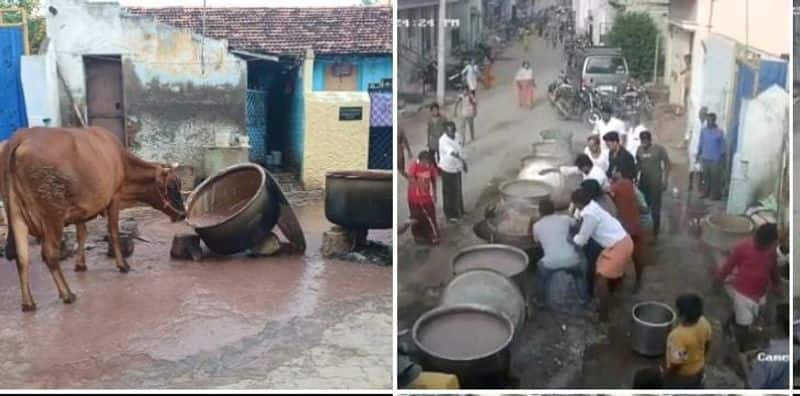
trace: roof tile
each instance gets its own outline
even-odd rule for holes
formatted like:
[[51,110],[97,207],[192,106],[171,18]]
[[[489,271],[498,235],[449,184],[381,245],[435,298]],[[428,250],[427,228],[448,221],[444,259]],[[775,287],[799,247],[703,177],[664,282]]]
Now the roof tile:
[[[206,21],[206,36],[218,39],[227,39],[231,48],[241,50],[279,55],[298,55],[304,53],[307,47],[319,54],[390,54],[392,50],[392,11],[390,7],[262,8],[249,7],[245,8],[210,7],[205,9]],[[130,7],[125,9],[129,14],[141,16],[153,16],[159,21],[180,28],[187,28],[202,34],[202,23],[203,7],[176,7],[154,8]]]

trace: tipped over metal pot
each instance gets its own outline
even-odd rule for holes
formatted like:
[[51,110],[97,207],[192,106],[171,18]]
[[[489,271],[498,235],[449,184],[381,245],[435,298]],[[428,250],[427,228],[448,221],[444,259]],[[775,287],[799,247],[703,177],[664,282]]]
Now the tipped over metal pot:
[[501,198],[495,203],[487,207],[484,214],[485,220],[477,225],[475,230],[478,236],[492,243],[497,243],[509,245],[525,250],[531,249],[536,246],[532,237],[530,227],[531,222],[539,218],[538,203],[553,192],[552,187],[542,181],[520,180],[514,180],[501,184],[500,189]]

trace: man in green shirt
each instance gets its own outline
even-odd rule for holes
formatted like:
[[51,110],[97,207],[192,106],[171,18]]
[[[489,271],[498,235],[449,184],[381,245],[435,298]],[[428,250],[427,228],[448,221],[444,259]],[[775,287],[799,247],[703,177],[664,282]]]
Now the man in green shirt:
[[650,209],[653,222],[653,233],[654,239],[658,235],[660,223],[662,193],[666,189],[671,165],[668,155],[664,147],[658,144],[653,144],[652,139],[652,134],[648,131],[643,131],[639,134],[641,143],[636,153],[636,158],[639,170],[639,189],[643,194]]
[[438,144],[440,137],[444,134],[446,125],[448,121],[446,117],[440,113],[440,108],[437,103],[433,103],[430,107],[431,117],[428,122],[427,131],[427,135],[428,149],[434,157],[434,160],[438,163],[439,156],[438,151]]

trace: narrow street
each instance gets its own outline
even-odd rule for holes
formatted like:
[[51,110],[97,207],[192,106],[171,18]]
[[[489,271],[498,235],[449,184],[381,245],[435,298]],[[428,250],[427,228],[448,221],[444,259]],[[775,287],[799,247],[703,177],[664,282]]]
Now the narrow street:
[[[511,375],[518,382],[508,387],[531,388],[630,388],[634,374],[639,368],[659,366],[663,358],[649,359],[635,354],[630,347],[631,309],[639,301],[657,301],[672,305],[678,295],[694,291],[704,297],[705,315],[712,324],[715,333],[706,370],[706,388],[743,388],[746,384],[723,361],[723,353],[730,347],[723,342],[721,324],[730,314],[730,304],[721,287],[711,279],[711,270],[723,257],[714,257],[698,238],[689,232],[688,222],[693,214],[722,210],[719,204],[712,205],[686,193],[688,178],[686,152],[679,148],[683,135],[685,120],[658,108],[651,125],[656,141],[666,147],[674,165],[669,189],[677,188],[678,196],[667,193],[664,198],[662,235],[651,249],[651,260],[645,270],[642,289],[637,295],[632,292],[633,277],[629,274],[616,298],[616,306],[607,325],[600,324],[595,313],[586,311],[572,315],[536,310],[511,345]],[[412,347],[410,329],[417,317],[437,305],[440,293],[451,277],[450,260],[460,249],[485,242],[474,234],[472,227],[483,218],[483,207],[497,197],[498,183],[516,177],[523,156],[531,153],[531,144],[540,139],[539,132],[551,128],[573,131],[573,142],[581,142],[591,132],[586,125],[561,120],[546,98],[546,87],[559,73],[562,61],[560,52],[546,47],[542,40],[535,39],[527,58],[531,60],[537,84],[537,102],[533,110],[525,111],[516,107],[516,93],[511,81],[525,54],[517,47],[509,48],[495,66],[498,84],[489,91],[478,90],[479,109],[476,125],[477,140],[467,145],[469,172],[464,179],[464,197],[468,214],[459,223],[451,224],[444,221],[440,203],[438,213],[442,239],[440,246],[430,247],[415,244],[409,233],[400,236],[398,243],[398,317],[399,343]],[[425,143],[427,110],[401,121],[416,154]],[[408,220],[405,179],[400,178],[398,185],[398,220],[401,225]],[[443,113],[450,118],[453,110],[449,107]]]

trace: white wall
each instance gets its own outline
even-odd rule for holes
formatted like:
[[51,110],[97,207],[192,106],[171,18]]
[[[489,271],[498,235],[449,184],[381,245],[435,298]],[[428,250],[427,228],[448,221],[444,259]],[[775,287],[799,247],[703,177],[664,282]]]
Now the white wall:
[[29,126],[44,126],[44,119],[50,118],[50,126],[61,125],[59,106],[58,83],[55,60],[56,56],[52,48],[52,43],[48,43],[43,54],[22,56],[21,63],[21,77],[25,100],[27,116]]
[[[213,144],[215,132],[246,133],[245,113],[246,99],[246,62],[229,53],[227,41],[202,38],[188,30],[176,28],[157,22],[152,18],[126,15],[117,2],[89,2],[82,0],[50,0],[49,5],[57,9],[57,15],[47,14],[47,27],[57,62],[72,96],[85,113],[86,99],[86,86],[83,55],[119,55],[122,63],[123,104],[127,141],[130,148],[145,159],[170,163],[174,162],[201,167],[204,147]],[[62,95],[61,113],[66,123],[74,112]]]
[[782,160],[782,152],[784,145],[788,145],[788,137],[786,128],[790,98],[789,93],[780,87],[774,85],[756,97],[746,101],[742,109],[739,147],[739,151],[734,160],[734,166],[732,172],[732,180],[742,181],[743,188],[739,190],[740,195],[736,196],[731,192],[729,200],[729,208],[734,207],[742,210],[760,199],[765,198],[777,191],[777,183],[781,176],[780,167]]

